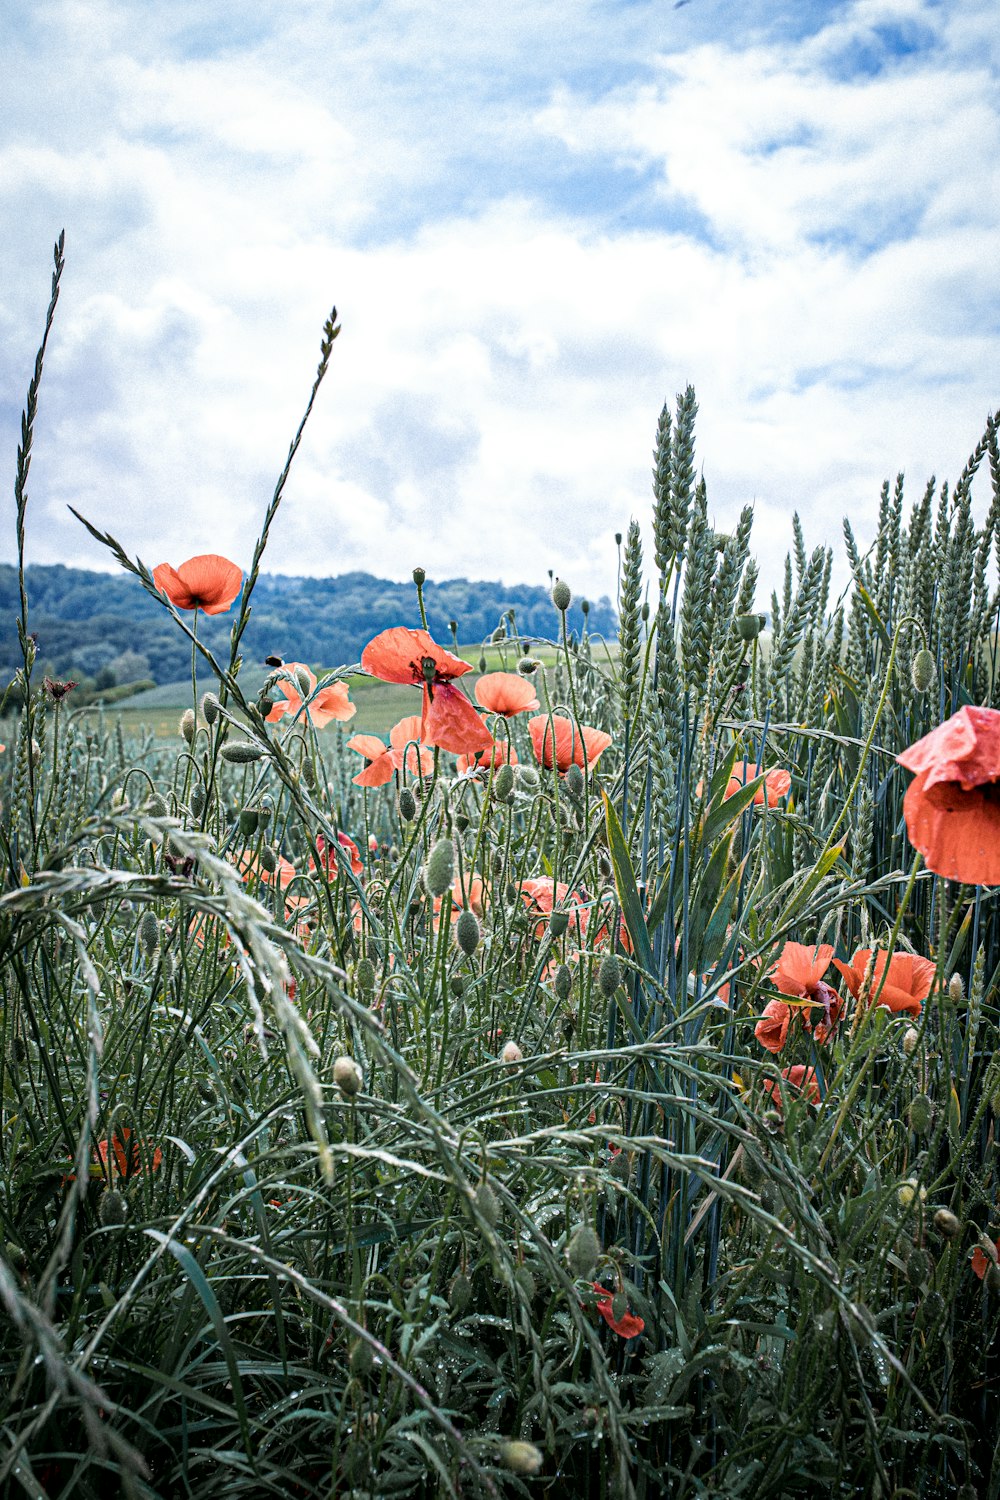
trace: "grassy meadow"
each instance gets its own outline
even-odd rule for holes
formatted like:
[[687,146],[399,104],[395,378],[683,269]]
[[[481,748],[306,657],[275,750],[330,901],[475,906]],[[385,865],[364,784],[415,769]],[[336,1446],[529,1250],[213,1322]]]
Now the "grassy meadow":
[[[20,708],[3,753],[0,920],[0,1493],[4,1496],[634,1497],[1000,1497],[999,922],[994,871],[1000,752],[996,627],[1000,598],[1000,453],[993,419],[953,483],[883,488],[876,541],[863,556],[845,525],[850,591],[831,597],[832,548],[809,550],[796,517],[785,575],[766,595],[771,635],[764,654],[750,507],[726,536],[714,531],[694,447],[696,400],[689,389],[657,422],[651,556],[625,524],[616,651],[565,632],[566,583],[554,587],[551,642],[523,642],[515,616],[464,653],[471,675],[418,634],[410,685],[334,666],[313,690],[293,672],[241,661],[240,640],[303,420],[231,609],[231,652],[221,660],[195,643],[195,610],[171,602],[93,515],[84,522],[169,613],[196,653],[197,683],[184,701],[85,715],[35,673],[30,599],[22,592]],[[479,677],[480,656],[539,706],[485,716],[500,749],[478,770],[432,740],[477,733],[455,695]],[[903,805],[915,774],[896,758],[956,716],[980,738],[936,756],[946,790]],[[388,749],[382,786],[355,781],[381,761],[347,745],[356,732],[381,737],[424,704],[425,741]],[[45,341],[29,387],[15,487],[19,557],[32,521],[27,489]],[[358,708],[353,720],[317,725],[343,683]],[[307,417],[334,352],[329,322]],[[394,624],[421,630],[420,570],[410,618]],[[310,661],[309,641],[288,641],[286,659]],[[394,671],[385,640],[367,661]]]

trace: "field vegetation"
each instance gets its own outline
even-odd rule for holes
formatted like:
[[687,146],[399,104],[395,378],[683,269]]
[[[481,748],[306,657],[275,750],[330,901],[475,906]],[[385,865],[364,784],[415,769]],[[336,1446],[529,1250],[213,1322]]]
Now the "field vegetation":
[[[379,634],[356,661],[309,679],[310,642],[290,640],[262,679],[243,666],[245,625],[301,426],[229,611],[225,650],[200,627],[222,593],[160,582],[91,516],[84,521],[161,611],[193,662],[190,701],[164,737],[78,715],[60,682],[38,681],[23,561],[36,404],[63,259],[58,246],[51,306],[27,401],[16,477],[20,710],[3,757],[0,1114],[0,1494],[47,1496],[542,1496],[569,1497],[1000,1496],[998,1062],[1000,743],[996,631],[1000,594],[1000,455],[993,418],[954,484],[885,485],[874,546],[862,555],[845,523],[851,589],[831,598],[832,549],[808,547],[797,517],[784,578],[766,602],[773,636],[764,656],[749,507],[719,535],[695,458],[693,390],[656,424],[651,558],[635,522],[625,528],[614,657],[566,625],[571,587],[555,581],[546,650],[506,612],[483,644],[485,678],[424,629],[425,578],[417,569],[409,614]],[[329,320],[307,418],[340,330]],[[986,492],[981,526],[972,513],[975,476]]]

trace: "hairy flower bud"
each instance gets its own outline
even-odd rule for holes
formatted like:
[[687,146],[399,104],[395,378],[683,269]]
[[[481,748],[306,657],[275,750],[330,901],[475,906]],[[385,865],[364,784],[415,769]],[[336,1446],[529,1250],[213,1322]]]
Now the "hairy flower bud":
[[485,1178],[478,1186],[474,1195],[475,1204],[481,1216],[491,1228],[498,1222],[500,1215],[500,1205],[493,1189],[489,1182]]
[[153,911],[146,909],[140,918],[137,933],[140,946],[149,958],[155,953],[159,945],[160,933],[159,924]]
[[459,1271],[453,1279],[449,1288],[448,1297],[449,1305],[452,1311],[460,1315],[464,1314],[471,1304],[473,1291],[471,1279],[463,1272]]
[[935,1227],[941,1235],[947,1239],[954,1239],[960,1234],[962,1227],[961,1220],[951,1211],[943,1207],[934,1214],[933,1222]]
[[449,838],[443,838],[436,842],[430,851],[424,867],[424,880],[428,893],[434,897],[442,897],[450,888],[455,878],[456,860],[454,842]]
[[246,807],[241,810],[239,817],[239,830],[244,839],[249,839],[258,831],[260,820],[259,809]]
[[201,701],[201,709],[203,717],[208,725],[213,725],[219,717],[221,706],[218,697],[210,691],[204,694]]
[[552,939],[560,939],[566,933],[569,922],[569,915],[566,911],[555,909],[550,914],[548,926]]
[[249,741],[234,741],[223,746],[221,752],[222,758],[232,764],[249,764],[259,761],[264,754],[263,748],[257,744]]
[[193,743],[196,729],[194,709],[187,709],[182,715],[179,724],[179,731],[182,737],[189,746]]
[[494,779],[494,795],[499,802],[505,803],[509,801],[513,793],[515,778],[514,768],[506,762],[497,769]]
[[535,674],[541,664],[538,660],[529,656],[524,656],[517,662],[517,671],[521,676],[529,677]]
[[459,913],[455,928],[455,936],[458,947],[466,956],[471,957],[475,952],[480,942],[480,926],[476,916],[471,910],[465,909]]
[[588,1280],[593,1276],[602,1249],[600,1239],[591,1224],[580,1224],[574,1232],[567,1245],[567,1259],[574,1278]]
[[417,810],[416,799],[410,787],[402,787],[399,793],[397,805],[400,818],[405,822],[410,822],[415,818]]
[[614,954],[607,954],[601,961],[598,970],[598,987],[602,995],[607,999],[613,996],[622,982],[622,972],[620,962]]
[[277,851],[273,846],[265,844],[261,849],[259,859],[261,868],[268,874],[272,874],[277,870],[278,866],[279,856]]
[[911,666],[911,679],[915,692],[921,695],[926,694],[934,685],[936,678],[936,665],[934,655],[927,648],[923,648],[915,654]]
[[507,1441],[500,1445],[500,1457],[505,1466],[515,1474],[529,1476],[537,1475],[541,1470],[543,1462],[543,1454],[534,1444],[524,1441]]
[[566,771],[563,784],[566,791],[572,796],[577,798],[582,796],[585,788],[584,776],[581,767],[573,762]]
[[103,1192],[98,1205],[98,1215],[101,1224],[106,1227],[119,1227],[125,1224],[127,1217],[126,1203],[122,1193],[114,1189]]
[[500,1059],[502,1063],[510,1065],[521,1061],[523,1057],[523,1052],[519,1045],[512,1040],[506,1043],[503,1048],[500,1055]]
[[167,817],[169,809],[166,800],[160,793],[153,792],[146,802],[144,811],[148,817],[156,819]]
[[366,957],[360,957],[355,965],[354,970],[355,983],[359,992],[364,995],[371,995],[374,991],[376,980],[376,970],[371,960]]
[[910,1104],[908,1112],[908,1119],[911,1130],[918,1134],[924,1134],[930,1129],[933,1118],[933,1107],[931,1099],[925,1094],[919,1094],[914,1097]]
[[556,971],[553,982],[556,995],[559,1000],[564,1002],[568,999],[572,986],[572,973],[567,964],[561,964]]
[[337,1058],[333,1066],[333,1079],[334,1083],[345,1097],[352,1098],[358,1094],[363,1084],[363,1074],[360,1065],[351,1057],[345,1055]]
[[362,1378],[370,1373],[374,1362],[374,1357],[369,1343],[365,1339],[358,1338],[352,1341],[349,1350],[349,1368],[352,1375],[358,1378]]
[[571,590],[564,580],[556,578],[552,586],[550,597],[557,610],[564,614],[569,608],[572,600]]

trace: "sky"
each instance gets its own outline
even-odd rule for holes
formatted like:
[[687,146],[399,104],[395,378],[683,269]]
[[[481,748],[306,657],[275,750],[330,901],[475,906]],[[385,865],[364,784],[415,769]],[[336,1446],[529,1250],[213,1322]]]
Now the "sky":
[[[826,0],[825,4],[714,0],[337,0],[25,0],[7,10],[0,39],[0,453],[12,485],[20,415],[47,304],[52,241],[65,227],[67,264],[43,381],[29,494],[28,562],[112,566],[66,509],[71,504],[150,565],[218,551],[245,566],[313,378],[323,321],[335,302],[343,328],[264,560],[267,571],[328,576],[356,569],[402,579],[419,563],[430,575],[545,583],[550,568],[581,594],[615,593],[615,533],[650,519],[652,450],[659,411],[691,382],[698,393],[697,457],[717,530],[730,531],[743,504],[753,502],[762,607],[778,583],[797,508],[809,543],[841,547],[842,516],[870,540],[882,480],[904,470],[912,501],[932,475],[954,480],[1000,398],[1000,30],[985,0]],[[11,502],[0,561],[16,557]]]

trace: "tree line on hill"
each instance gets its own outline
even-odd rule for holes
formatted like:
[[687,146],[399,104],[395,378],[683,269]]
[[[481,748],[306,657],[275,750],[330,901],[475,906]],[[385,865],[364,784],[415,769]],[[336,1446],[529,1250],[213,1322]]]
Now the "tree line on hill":
[[[54,677],[77,679],[83,691],[113,700],[125,690],[182,680],[190,672],[190,647],[167,614],[134,578],[58,565],[31,565],[26,571],[30,630],[36,637],[38,667]],[[330,668],[358,661],[365,643],[379,631],[395,624],[420,624],[414,586],[355,571],[326,579],[262,574],[255,587],[250,620],[240,649],[248,664],[274,654]],[[508,611],[514,610],[517,634],[524,640],[553,638],[559,631],[559,617],[544,587],[457,579],[423,585],[428,627],[440,644],[451,644],[451,621],[463,646],[488,639]],[[20,609],[17,569],[0,563],[0,659],[8,680],[22,660],[15,623]],[[199,637],[218,655],[228,660],[231,614],[199,617]],[[590,604],[586,624],[591,633],[614,639],[618,621],[607,597]],[[567,616],[568,628],[580,633],[585,618],[576,599]]]

